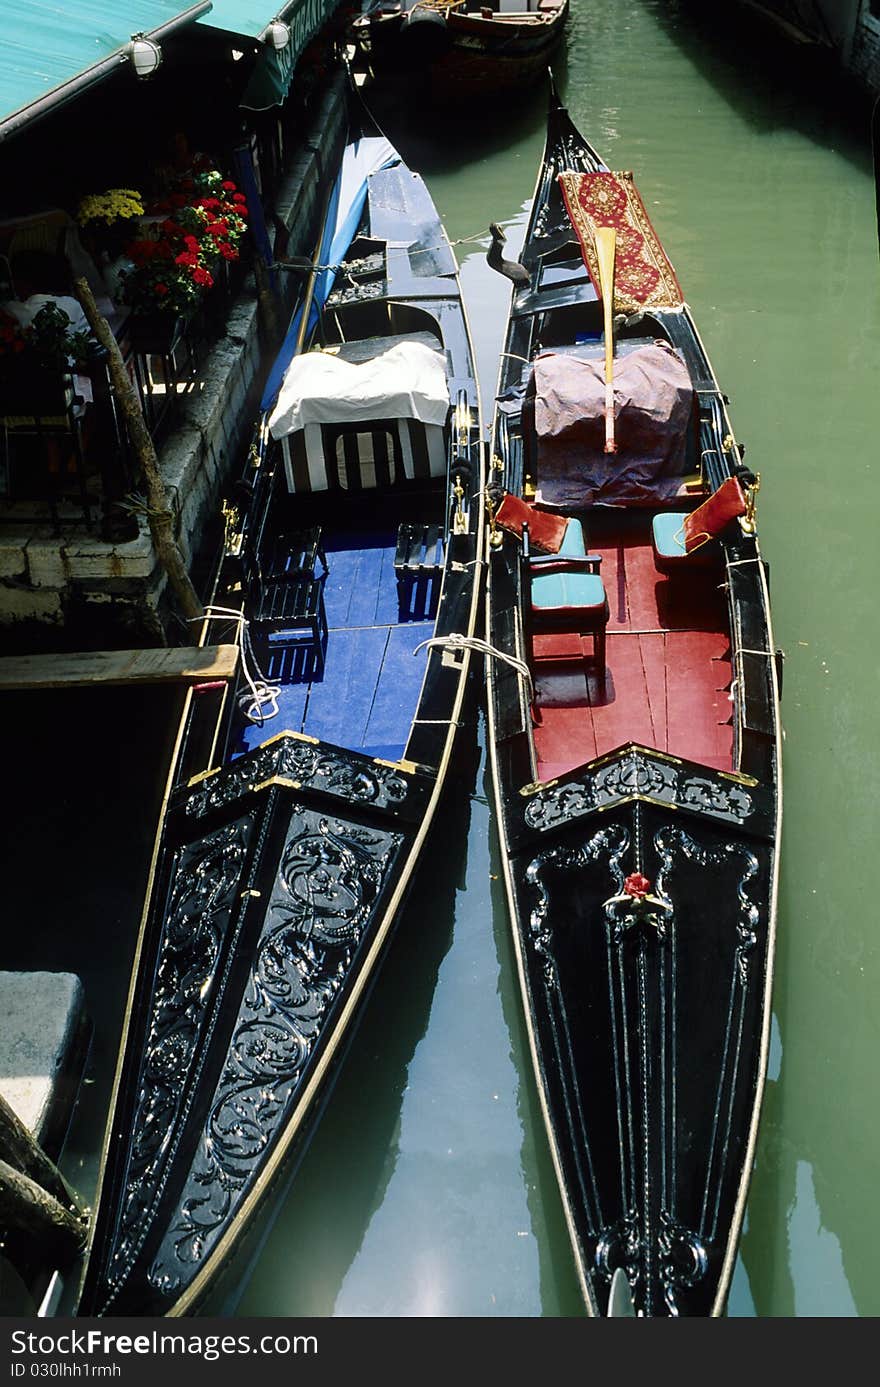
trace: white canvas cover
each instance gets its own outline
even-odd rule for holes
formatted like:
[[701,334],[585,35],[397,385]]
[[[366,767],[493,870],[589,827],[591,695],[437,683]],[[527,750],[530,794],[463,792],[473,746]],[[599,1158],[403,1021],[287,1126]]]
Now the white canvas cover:
[[345,360],[345,349],[313,351],[292,359],[268,423],[272,437],[279,439],[310,425],[356,423],[379,419],[415,419],[430,425],[444,425],[449,411],[449,394],[444,353],[423,341],[410,338],[398,340],[364,361]]

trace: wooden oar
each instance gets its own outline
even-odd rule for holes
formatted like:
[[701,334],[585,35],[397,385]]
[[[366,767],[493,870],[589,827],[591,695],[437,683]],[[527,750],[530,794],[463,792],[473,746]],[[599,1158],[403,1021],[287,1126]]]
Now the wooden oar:
[[595,239],[603,307],[605,346],[605,412],[606,434],[604,451],[609,454],[618,451],[614,434],[613,356],[613,304],[616,240],[616,230],[610,227],[597,227],[595,233]]

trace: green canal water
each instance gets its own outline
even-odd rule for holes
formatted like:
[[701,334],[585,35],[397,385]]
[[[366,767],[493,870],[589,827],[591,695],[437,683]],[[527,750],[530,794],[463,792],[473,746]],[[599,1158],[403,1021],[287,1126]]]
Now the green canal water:
[[[730,1316],[870,1316],[879,1314],[877,1177],[880,933],[873,872],[878,852],[878,582],[877,365],[880,360],[880,270],[867,112],[820,60],[776,42],[759,26],[704,13],[727,8],[650,0],[575,0],[557,76],[574,118],[613,168],[630,168],[687,293],[752,468],[761,472],[760,535],[771,569],[776,643],[784,648],[784,836],[771,1064],[747,1217],[729,1304]],[[574,1316],[583,1313],[528,1061],[500,880],[480,715],[419,880],[319,1127],[243,1284],[237,1314],[297,1316]],[[98,1024],[92,1069],[66,1165],[87,1192],[94,1169],[138,903],[175,708],[167,693],[109,690],[99,695],[32,695],[16,712],[9,789],[23,809],[3,841],[7,966],[28,962],[83,971]],[[489,220],[506,225],[509,254],[518,250],[541,151],[546,94],[538,91],[476,121],[380,106],[382,123],[409,163],[424,173],[452,238],[458,246],[488,418],[510,286],[484,265]]]

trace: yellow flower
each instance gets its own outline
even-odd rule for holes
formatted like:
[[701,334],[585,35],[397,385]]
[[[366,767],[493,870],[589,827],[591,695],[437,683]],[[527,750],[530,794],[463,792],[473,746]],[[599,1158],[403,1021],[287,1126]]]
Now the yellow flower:
[[91,222],[102,222],[109,226],[118,220],[128,220],[143,215],[144,208],[141,194],[135,189],[108,189],[104,193],[86,195],[80,202],[77,211],[76,218],[79,225],[84,226]]

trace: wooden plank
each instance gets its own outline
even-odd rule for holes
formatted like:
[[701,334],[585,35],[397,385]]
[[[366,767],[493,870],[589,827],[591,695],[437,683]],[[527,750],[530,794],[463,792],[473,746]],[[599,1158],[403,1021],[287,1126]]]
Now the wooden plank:
[[730,677],[730,665],[726,658],[729,647],[727,635],[715,632],[675,632],[667,634],[668,752],[719,768],[719,761],[725,769],[732,769],[732,728],[730,724],[731,706],[726,686]]
[[[630,741],[649,746],[655,745],[655,730],[648,693],[640,639],[627,634],[611,633],[607,639],[607,672],[604,686],[596,689],[595,699],[591,698],[591,715],[596,738],[597,754],[603,755]],[[662,635],[649,638],[662,643]]]
[[230,644],[199,647],[160,648],[112,651],[75,652],[0,658],[0,689],[56,688],[108,684],[129,684],[175,682],[202,682],[229,678],[234,674],[238,656],[238,647]]
[[666,667],[667,661],[664,636],[649,634],[635,637],[639,645],[654,734],[654,739],[651,744],[659,750],[666,750],[668,745],[667,708],[667,680]]
[[303,728],[305,733],[318,739],[354,749],[362,747],[389,636],[389,627],[330,630],[325,678],[312,683]]
[[432,622],[420,622],[391,627],[368,721],[363,737],[363,746],[406,744],[417,706],[428,655],[426,650],[414,657],[413,652],[419,644],[433,635],[434,627]]

